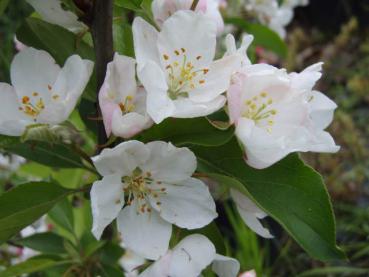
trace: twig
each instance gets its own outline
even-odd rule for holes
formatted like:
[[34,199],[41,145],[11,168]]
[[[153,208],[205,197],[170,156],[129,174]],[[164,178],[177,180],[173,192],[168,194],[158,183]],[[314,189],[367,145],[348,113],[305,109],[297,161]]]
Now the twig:
[[196,8],[199,1],[200,0],[193,0],[192,5],[191,4],[190,10],[195,11]]
[[[99,105],[98,97],[98,93],[104,81],[107,65],[113,58],[113,45],[112,24],[113,14],[112,16],[113,4],[113,0],[94,0],[92,12],[92,18],[91,29],[95,52],[96,60],[95,68],[96,68],[97,87],[96,98],[96,111],[97,109],[96,117],[101,117],[101,111]],[[98,121],[98,144],[103,145],[106,143],[107,139],[103,123]],[[102,148],[98,148],[97,151],[99,152]]]

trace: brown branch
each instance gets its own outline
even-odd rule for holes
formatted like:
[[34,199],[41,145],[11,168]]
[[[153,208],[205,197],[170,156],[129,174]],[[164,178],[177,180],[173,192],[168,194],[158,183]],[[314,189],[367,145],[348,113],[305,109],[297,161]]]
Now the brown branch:
[[[100,88],[104,81],[107,65],[113,58],[113,37],[112,32],[113,4],[113,0],[94,0],[93,8],[92,13],[92,18],[91,29],[95,52],[96,60],[95,66],[96,72],[97,83],[96,104],[97,113],[96,117],[101,117],[101,113],[100,108],[98,104],[98,93]],[[106,143],[107,139],[104,127],[103,122],[97,122],[98,126],[98,144],[103,145]],[[101,148],[98,148],[98,152],[102,150]]]
[[190,10],[195,11],[196,8],[199,1],[200,0],[193,0],[192,5],[191,4]]

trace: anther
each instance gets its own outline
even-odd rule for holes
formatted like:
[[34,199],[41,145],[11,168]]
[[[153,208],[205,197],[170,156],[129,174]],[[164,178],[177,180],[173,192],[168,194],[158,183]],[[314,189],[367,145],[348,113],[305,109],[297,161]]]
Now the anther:
[[22,101],[23,104],[27,104],[29,101],[31,99],[27,96],[23,96]]

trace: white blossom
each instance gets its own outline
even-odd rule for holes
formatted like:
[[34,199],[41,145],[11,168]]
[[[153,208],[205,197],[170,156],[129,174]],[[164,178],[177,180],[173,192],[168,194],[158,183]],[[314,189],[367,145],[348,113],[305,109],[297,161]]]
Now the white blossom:
[[152,126],[153,122],[146,112],[146,91],[141,87],[137,87],[135,76],[135,60],[129,57],[120,55],[116,53],[112,62],[107,65],[107,70],[105,80],[99,92],[99,104],[102,112],[105,129],[108,137],[112,133],[116,136],[126,138],[130,138],[143,130]]
[[93,63],[87,60],[83,60],[77,55],[70,56],[66,61],[64,67],[60,68],[53,59],[47,52],[29,47],[17,54],[11,64],[11,78],[12,86],[5,83],[0,83],[0,134],[12,136],[19,136],[23,134],[27,126],[39,123],[53,125],[58,124],[68,119],[84,89],[87,84],[93,68]]
[[181,228],[193,229],[200,228],[210,223],[217,215],[214,202],[206,185],[201,181],[191,177],[196,168],[196,159],[193,153],[187,148],[176,148],[172,144],[158,141],[145,144],[138,141],[128,141],[120,144],[112,149],[104,149],[100,155],[93,158],[94,163],[98,171],[104,178],[94,183],[91,192],[91,201],[93,216],[93,234],[99,239],[105,227],[117,218],[118,229],[127,248],[146,259],[157,259],[167,251],[173,223]]
[[147,91],[147,111],[154,121],[158,124],[167,117],[190,118],[204,116],[212,113],[222,108],[225,103],[225,98],[222,94],[229,86],[231,74],[240,67],[241,62],[238,55],[233,55],[214,61],[216,41],[216,26],[209,18],[201,14],[190,11],[178,11],[164,22],[160,33],[141,18],[135,18],[133,25],[133,32],[135,52],[138,65],[138,76]]
[[290,153],[299,151],[304,152],[310,151],[317,152],[335,152],[339,150],[330,134],[323,130],[331,123],[336,104],[322,93],[312,89],[316,82],[321,76],[322,63],[318,63],[307,68],[300,73],[293,73],[289,74],[283,69],[278,69],[272,66],[264,64],[257,64],[244,67],[234,78],[233,83],[228,91],[228,104],[231,123],[236,124],[236,135],[245,149],[246,161],[250,166],[257,168],[265,168],[280,160]]
[[246,0],[245,8],[250,12],[255,14],[258,19],[260,23],[266,25],[277,33],[278,33],[281,38],[284,38],[286,36],[286,32],[285,28],[291,21],[293,17],[294,13],[294,8],[298,6],[303,6],[308,4],[308,0],[284,0],[279,6],[278,0]]
[[236,277],[240,268],[239,262],[235,259],[217,254],[214,246],[210,240],[202,235],[194,234],[186,237],[179,242],[173,249],[168,251],[165,255],[155,262],[142,273],[138,277],[165,277],[169,276],[174,277],[198,277],[201,273],[208,265],[212,264],[212,270],[220,277]]

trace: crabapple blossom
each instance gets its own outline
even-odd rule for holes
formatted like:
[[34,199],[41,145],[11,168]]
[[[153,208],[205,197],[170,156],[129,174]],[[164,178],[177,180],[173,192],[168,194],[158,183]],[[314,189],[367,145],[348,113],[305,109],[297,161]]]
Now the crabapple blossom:
[[246,161],[250,166],[261,169],[270,166],[283,158],[290,153],[299,151],[304,152],[310,151],[317,152],[335,152],[339,150],[330,134],[323,130],[329,125],[333,118],[333,114],[336,104],[322,93],[312,89],[316,82],[321,76],[322,63],[317,63],[307,68],[300,73],[288,73],[283,69],[278,69],[272,66],[264,64],[257,64],[244,67],[234,78],[233,83],[228,91],[228,103],[230,118],[230,122],[236,124],[236,135],[245,149]]
[[[157,24],[161,27],[166,19],[179,10],[190,10],[193,0],[154,0],[152,3],[152,10],[154,18]],[[200,0],[195,8],[195,12],[203,13],[204,14],[214,21],[217,27],[217,33],[220,34],[224,31],[224,22],[219,10],[220,2],[217,0]]]
[[190,118],[204,116],[212,113],[222,108],[225,103],[225,98],[222,94],[229,86],[232,73],[239,68],[241,62],[238,55],[232,55],[213,61],[215,53],[216,39],[216,26],[207,16],[191,11],[178,11],[164,22],[160,32],[141,18],[136,18],[133,23],[133,29],[134,45],[138,67],[138,76],[147,92],[147,110],[154,122],[159,123],[167,117]]
[[201,273],[208,265],[212,264],[212,270],[220,277],[236,277],[240,268],[239,262],[235,259],[217,254],[214,246],[209,239],[202,235],[198,234],[194,234],[186,237],[179,242],[172,250],[168,250],[168,252],[139,275],[139,277],[165,277],[169,276],[176,277],[198,277]]
[[126,248],[147,259],[157,259],[167,251],[173,223],[181,228],[193,229],[200,228],[210,223],[217,215],[214,202],[206,185],[201,181],[191,177],[196,168],[196,159],[193,153],[187,148],[176,148],[170,143],[157,141],[144,144],[138,141],[126,141],[111,149],[104,149],[101,154],[93,158],[94,163],[98,171],[104,178],[94,183],[91,190],[91,201],[93,217],[93,226],[92,231],[96,238],[99,239],[105,227],[117,217],[117,224]]
[[27,126],[35,124],[39,124],[56,125],[66,120],[74,109],[78,100],[85,88],[92,72],[93,62],[81,59],[78,55],[71,56],[67,59],[63,68],[59,67],[51,56],[47,52],[29,47],[15,55],[11,65],[11,78],[12,86],[5,83],[0,83],[0,134],[12,136],[19,136],[23,134]]
[[107,70],[105,80],[99,92],[99,103],[103,117],[103,120],[107,136],[108,136],[112,133],[116,136],[127,138],[131,137],[143,130],[149,128],[153,123],[151,119],[146,112],[146,91],[141,87],[137,87],[135,76],[135,60],[129,57],[120,55],[116,53],[112,62],[107,65]]
[[35,10],[39,14],[43,20],[52,24],[58,25],[69,30],[70,31],[75,33],[79,33],[84,31],[88,28],[85,24],[78,20],[78,18],[73,12],[62,9],[62,0],[26,0]]
[[236,204],[237,209],[241,217],[247,226],[256,233],[261,236],[265,238],[273,238],[268,229],[263,227],[259,220],[264,218],[268,215],[263,211],[250,199],[245,195],[237,190],[233,189],[230,189],[230,194],[233,200]]
[[246,10],[253,12],[261,23],[268,26],[277,33],[278,33],[281,38],[284,38],[286,36],[286,32],[285,27],[290,23],[292,19],[294,14],[293,9],[298,6],[303,6],[308,4],[308,0],[284,0],[280,5],[278,0],[246,0]]

